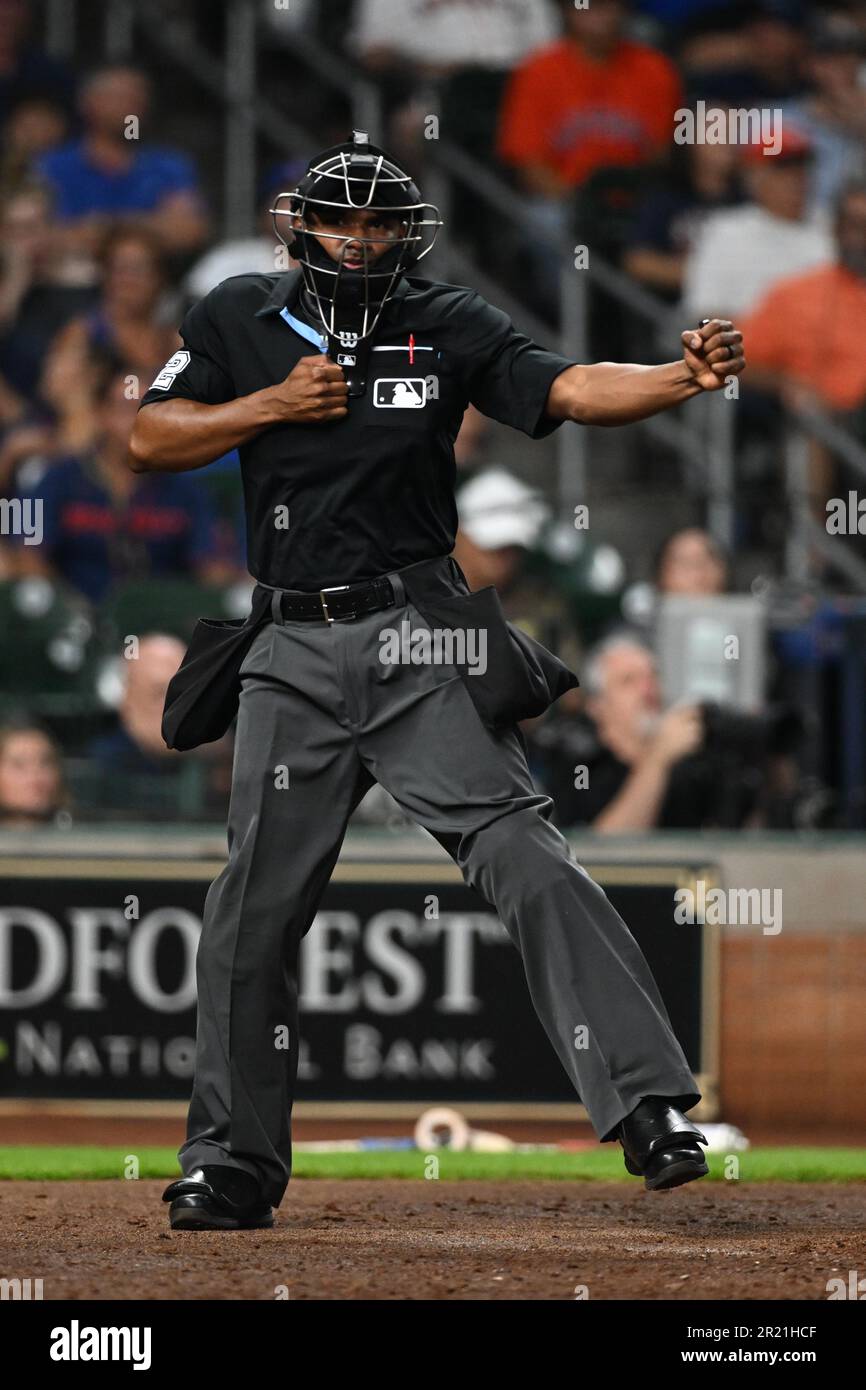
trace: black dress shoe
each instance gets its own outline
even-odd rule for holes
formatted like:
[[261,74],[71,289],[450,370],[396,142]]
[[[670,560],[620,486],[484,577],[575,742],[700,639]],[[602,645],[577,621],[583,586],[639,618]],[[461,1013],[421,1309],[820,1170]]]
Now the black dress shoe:
[[664,1097],[651,1096],[643,1099],[618,1127],[615,1135],[623,1147],[625,1167],[633,1176],[644,1176],[646,1190],[662,1190],[676,1187],[710,1172],[699,1144],[708,1144],[705,1136]]
[[163,1194],[163,1201],[170,1202],[170,1222],[172,1229],[186,1230],[201,1229],[244,1229],[273,1227],[273,1209],[263,1200],[257,1179],[244,1171],[227,1165],[207,1165],[170,1184]]

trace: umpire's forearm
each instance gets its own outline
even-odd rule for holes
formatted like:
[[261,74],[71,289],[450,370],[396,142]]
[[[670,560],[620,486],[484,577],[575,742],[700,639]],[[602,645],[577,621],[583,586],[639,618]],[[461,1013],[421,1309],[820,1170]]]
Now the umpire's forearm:
[[137,414],[129,445],[128,463],[133,472],[168,471],[184,471],[204,466],[246,442],[276,421],[278,417],[272,406],[270,390],[263,390],[222,404],[212,405],[181,399],[154,402],[143,407]]
[[589,425],[608,426],[624,424],[643,419],[680,403],[699,393],[702,389],[683,361],[655,366],[604,362],[585,366],[577,365],[562,372],[550,389],[555,417]]

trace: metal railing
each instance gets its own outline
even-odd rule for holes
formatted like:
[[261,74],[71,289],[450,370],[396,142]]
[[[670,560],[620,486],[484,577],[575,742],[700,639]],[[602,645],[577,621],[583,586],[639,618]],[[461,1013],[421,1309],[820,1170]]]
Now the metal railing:
[[[533,337],[543,342],[554,338],[559,352],[577,362],[591,361],[588,327],[590,286],[596,285],[646,325],[654,348],[663,343],[670,312],[669,305],[637,284],[593,250],[586,270],[574,268],[573,248],[567,239],[555,240],[538,231],[537,239],[547,244],[560,267],[559,279],[561,323],[558,333],[497,286],[483,287],[478,269],[449,239],[445,256],[446,268],[458,261],[485,295],[494,299]],[[639,422],[636,428],[677,452],[685,475],[699,473],[708,500],[708,528],[727,549],[732,545],[734,528],[734,466],[733,449],[734,413],[721,394],[692,401],[686,414],[685,408]],[[436,196],[444,200],[445,220],[452,200],[450,182],[464,187],[520,232],[526,227],[522,201],[504,181],[461,148],[448,141],[431,141],[431,158]],[[572,514],[574,505],[586,498],[588,435],[584,429],[557,432],[558,504],[563,515]]]
[[860,479],[866,481],[866,449],[847,431],[817,407],[792,407],[787,412],[784,457],[784,481],[789,527],[785,556],[785,572],[788,579],[806,583],[816,569],[812,558],[817,555],[830,569],[843,576],[858,590],[866,593],[866,562],[853,552],[840,536],[831,536],[817,518],[811,474],[814,444],[822,444]]

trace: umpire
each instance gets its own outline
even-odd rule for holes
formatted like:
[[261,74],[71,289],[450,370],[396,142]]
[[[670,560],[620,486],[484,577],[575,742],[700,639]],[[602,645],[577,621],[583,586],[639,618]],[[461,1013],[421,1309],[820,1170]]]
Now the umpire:
[[[629,423],[721,386],[744,366],[740,333],[718,319],[683,334],[683,360],[665,365],[575,364],[534,344],[475,292],[411,274],[434,240],[441,221],[407,174],[359,131],[352,140],[316,156],[297,189],[275,200],[274,225],[301,268],[284,274],[248,274],[224,281],[189,311],[181,328],[183,343],[145,394],[129,445],[134,471],[186,471],[239,448],[246,507],[249,567],[257,582],[248,620],[199,623],[182,666],[169,688],[162,730],[170,747],[187,748],[221,735],[238,712],[226,866],[208,892],[197,962],[198,1014],[196,1074],[180,1161],[184,1176],[165,1191],[173,1228],[270,1227],[291,1175],[290,1121],[298,1059],[297,958],[340,851],[349,816],[371,785],[378,781],[453,857],[468,882],[494,907],[522,958],[534,1007],[600,1138],[622,1143],[627,1170],[655,1190],[705,1175],[702,1134],[684,1116],[701,1098],[643,954],[622,920],[549,821],[553,805],[530,781],[518,719],[539,713],[577,680],[557,658],[505,621],[494,589],[471,593],[451,553],[456,533],[454,441],[467,405],[539,439],[569,420],[598,426]],[[577,1028],[589,1043],[576,1049]]]

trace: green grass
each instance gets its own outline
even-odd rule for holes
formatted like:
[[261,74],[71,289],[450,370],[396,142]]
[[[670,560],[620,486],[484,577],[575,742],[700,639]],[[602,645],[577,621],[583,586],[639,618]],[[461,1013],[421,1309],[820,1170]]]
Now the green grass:
[[[558,1179],[636,1181],[625,1174],[620,1147],[610,1144],[577,1153],[484,1154],[439,1152],[439,1179],[512,1180]],[[0,1146],[0,1179],[62,1180],[124,1178],[129,1170],[129,1148],[89,1146]],[[866,1149],[850,1148],[787,1147],[754,1149],[738,1155],[740,1181],[866,1181]],[[425,1178],[427,1157],[409,1150],[327,1154],[302,1152],[295,1154],[293,1176],[303,1178]],[[139,1178],[170,1179],[179,1175],[175,1149],[146,1146],[136,1151]],[[725,1155],[709,1155],[711,1179],[722,1180],[727,1176]]]

